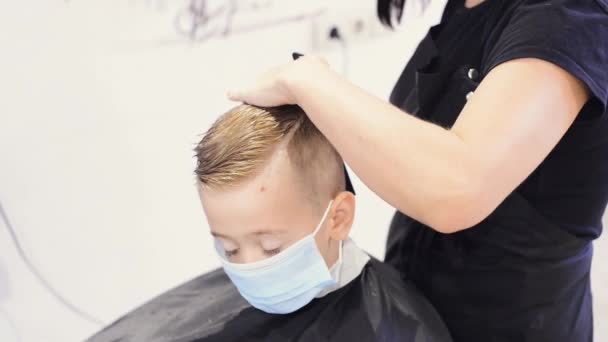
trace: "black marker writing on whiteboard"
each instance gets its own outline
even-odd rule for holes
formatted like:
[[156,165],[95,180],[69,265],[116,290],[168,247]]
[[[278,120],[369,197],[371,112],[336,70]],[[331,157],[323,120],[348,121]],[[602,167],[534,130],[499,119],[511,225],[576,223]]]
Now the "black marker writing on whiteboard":
[[[308,11],[273,18],[269,20],[267,16],[263,16],[263,11],[271,8],[274,2],[273,0],[260,0],[256,1],[246,0],[225,0],[222,5],[212,7],[207,0],[190,0],[187,7],[178,11],[174,20],[174,24],[175,28],[179,34],[188,38],[193,41],[203,42],[213,37],[218,37],[225,38],[232,34],[236,34],[255,31],[299,21],[303,21],[312,19],[324,13],[326,8],[312,9]],[[242,14],[254,14],[259,12],[260,16],[260,21],[250,21],[246,24],[239,24],[238,20],[238,16]]]

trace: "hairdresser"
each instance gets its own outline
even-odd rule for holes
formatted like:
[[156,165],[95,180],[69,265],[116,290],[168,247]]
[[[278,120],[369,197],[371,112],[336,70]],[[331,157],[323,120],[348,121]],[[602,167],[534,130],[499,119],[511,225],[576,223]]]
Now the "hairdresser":
[[[418,286],[443,317],[455,341],[466,342],[515,341],[592,342],[593,328],[590,276],[592,241],[602,234],[601,220],[608,198],[608,1],[600,0],[449,0],[439,24],[431,28],[400,75],[388,102],[362,90],[337,74],[320,57],[306,56],[262,74],[257,81],[229,92],[230,99],[261,106],[299,104],[359,177],[374,192],[397,209],[391,223],[385,260]],[[378,0],[377,8],[380,21],[389,26],[400,20],[404,0]]]

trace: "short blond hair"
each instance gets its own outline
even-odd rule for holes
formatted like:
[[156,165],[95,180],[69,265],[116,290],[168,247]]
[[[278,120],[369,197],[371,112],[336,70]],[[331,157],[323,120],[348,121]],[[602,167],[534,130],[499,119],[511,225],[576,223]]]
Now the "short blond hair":
[[236,107],[221,116],[204,135],[202,139],[194,149],[197,160],[195,174],[201,186],[218,189],[235,185],[254,175],[269,159],[279,143],[285,141],[289,158],[305,188],[312,197],[320,200],[319,195],[328,194],[332,196],[345,189],[345,181],[341,157],[332,145],[310,120],[300,107],[291,105],[267,108],[243,104]]

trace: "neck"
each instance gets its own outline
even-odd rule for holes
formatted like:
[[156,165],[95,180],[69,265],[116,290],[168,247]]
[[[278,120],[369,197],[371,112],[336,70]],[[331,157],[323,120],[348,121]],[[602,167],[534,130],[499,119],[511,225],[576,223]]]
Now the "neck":
[[350,239],[345,240],[342,249],[342,263],[337,267],[332,267],[332,276],[338,283],[334,286],[326,289],[317,295],[317,298],[322,297],[344,286],[359,276],[362,270],[369,260],[371,258],[362,250]]

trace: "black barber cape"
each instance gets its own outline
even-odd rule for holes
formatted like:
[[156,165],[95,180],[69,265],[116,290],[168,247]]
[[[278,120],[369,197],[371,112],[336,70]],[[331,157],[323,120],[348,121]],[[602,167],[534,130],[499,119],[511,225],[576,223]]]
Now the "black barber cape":
[[244,342],[248,341],[281,342],[293,341],[320,342],[324,341],[341,342],[395,341],[406,342],[446,342],[451,341],[446,328],[435,311],[411,284],[402,282],[395,269],[372,258],[364,267],[361,274],[345,286],[320,298],[315,299],[305,307],[293,313],[285,315],[268,314],[252,307],[242,298],[221,268],[196,278],[159,296],[116,321],[89,339],[88,342]]

